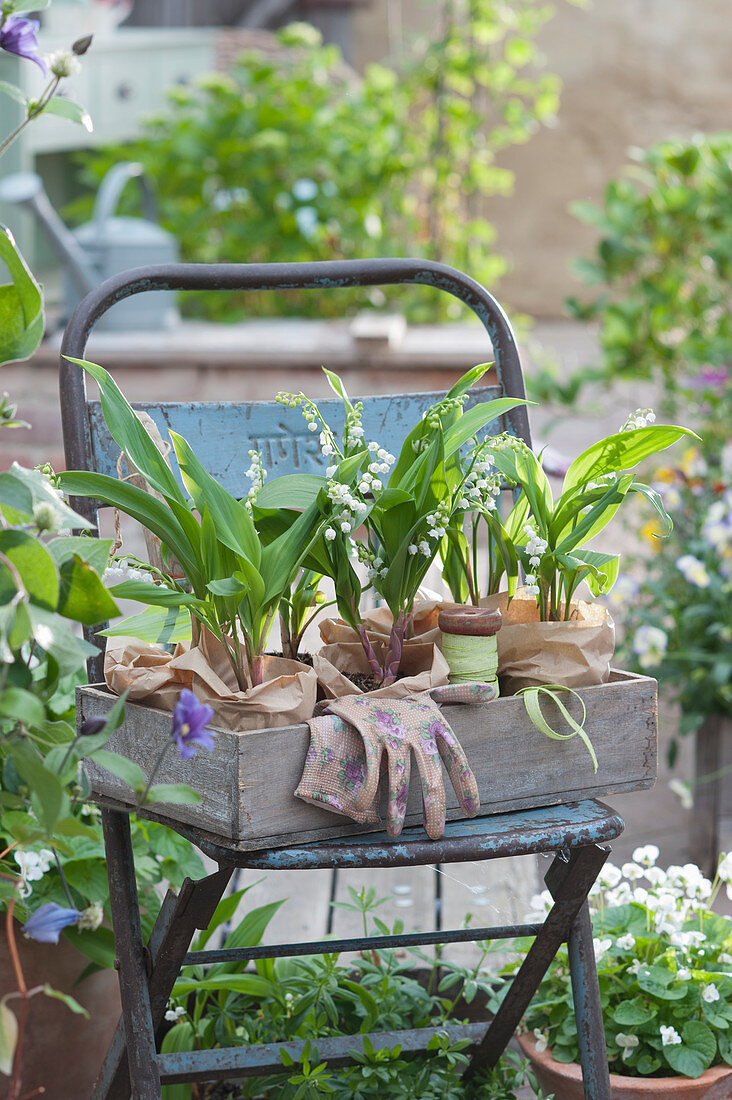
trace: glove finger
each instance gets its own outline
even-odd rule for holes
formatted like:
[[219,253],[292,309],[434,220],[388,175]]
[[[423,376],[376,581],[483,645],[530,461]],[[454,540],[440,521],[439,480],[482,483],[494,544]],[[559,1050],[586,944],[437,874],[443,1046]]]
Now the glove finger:
[[477,782],[473,773],[468,763],[467,758],[453,731],[445,724],[444,732],[436,736],[437,747],[448,774],[462,810],[467,816],[472,817],[477,814],[480,808],[480,800]]
[[426,832],[431,839],[438,839],[444,834],[445,820],[445,794],[441,768],[436,753],[433,755],[426,752],[423,744],[413,746],[420,774],[422,791],[423,813],[423,819]]
[[362,737],[365,753],[365,773],[363,784],[355,795],[355,809],[362,812],[371,807],[376,799],[383,747],[380,743],[372,741],[367,736]]
[[499,691],[497,681],[491,682],[466,682],[436,687],[429,693],[432,700],[439,704],[460,704],[477,705],[487,703],[498,697]]
[[401,833],[405,818],[410,776],[411,764],[408,747],[397,751],[387,750],[389,792],[387,814],[387,834],[392,837],[398,837]]

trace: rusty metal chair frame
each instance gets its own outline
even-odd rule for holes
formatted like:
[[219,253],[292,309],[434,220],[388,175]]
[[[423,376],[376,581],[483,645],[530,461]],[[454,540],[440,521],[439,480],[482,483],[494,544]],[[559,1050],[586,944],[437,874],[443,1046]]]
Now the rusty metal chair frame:
[[[161,1055],[157,1049],[169,996],[182,966],[267,958],[529,936],[536,938],[492,1021],[444,1028],[453,1040],[467,1037],[472,1047],[466,1078],[497,1062],[562,942],[568,947],[585,1094],[591,1100],[610,1100],[611,1092],[587,896],[610,850],[602,845],[618,836],[624,827],[621,818],[601,802],[588,801],[482,817],[469,822],[448,823],[443,839],[431,842],[421,828],[406,829],[397,845],[381,832],[276,849],[242,852],[202,837],[195,829],[164,818],[166,824],[193,842],[218,864],[218,871],[198,881],[186,880],[177,895],[168,891],[147,946],[142,939],[128,811],[110,805],[101,809],[123,1014],[94,1090],[93,1100],[156,1100],[162,1084],[230,1079],[287,1072],[280,1057],[283,1049],[296,1059],[305,1044],[294,1042]],[[188,951],[195,931],[206,928],[237,867],[264,870],[414,866],[550,852],[556,855],[544,879],[555,903],[543,923],[451,930],[229,950]],[[64,357],[83,358],[89,331],[106,309],[129,295],[155,289],[286,289],[421,284],[439,288],[462,300],[479,317],[491,339],[499,382],[506,396],[525,396],[518,353],[509,322],[496,300],[469,276],[440,264],[412,258],[284,264],[165,265],[134,269],[109,279],[79,305],[64,333],[60,364],[61,407],[67,468],[93,469],[93,455],[83,371]],[[400,1045],[405,1052],[426,1051],[432,1028],[370,1034],[375,1049]],[[333,1068],[348,1064],[363,1035],[317,1040],[318,1052]],[[507,414],[513,432],[530,442],[525,406]],[[71,502],[96,525],[96,503],[85,499]],[[91,682],[103,679],[103,653],[89,661]]]

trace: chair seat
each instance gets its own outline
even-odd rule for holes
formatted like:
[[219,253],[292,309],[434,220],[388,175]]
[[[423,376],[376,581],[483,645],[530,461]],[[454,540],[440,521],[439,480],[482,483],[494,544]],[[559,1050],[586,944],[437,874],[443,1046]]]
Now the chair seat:
[[169,823],[182,835],[196,843],[204,853],[219,864],[265,870],[317,869],[321,868],[406,866],[471,861],[559,850],[611,841],[623,831],[623,821],[617,813],[599,800],[583,800],[577,802],[479,817],[466,821],[447,822],[442,839],[432,841],[421,826],[408,827],[396,840],[381,831],[347,836],[342,838],[316,841],[296,846],[244,852],[202,838],[196,831],[178,823]]

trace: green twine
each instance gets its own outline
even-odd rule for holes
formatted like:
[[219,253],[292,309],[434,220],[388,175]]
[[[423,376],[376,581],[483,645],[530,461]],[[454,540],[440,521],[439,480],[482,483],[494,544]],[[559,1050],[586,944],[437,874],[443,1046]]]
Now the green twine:
[[[592,759],[594,773],[598,772],[598,762],[594,748],[584,728],[586,709],[583,699],[576,691],[566,686],[551,684],[551,685],[521,688],[516,694],[523,695],[526,712],[533,725],[543,734],[551,739],[560,741],[569,740],[578,735],[584,743]],[[540,704],[540,697],[543,693],[553,700],[573,732],[568,734],[558,733],[551,728],[543,715]],[[579,700],[582,710],[582,719],[579,723],[572,717],[557,695],[556,692],[567,692]]]
[[449,683],[482,682],[494,683],[497,679],[498,656],[496,635],[482,636],[442,633],[442,651],[450,667]]

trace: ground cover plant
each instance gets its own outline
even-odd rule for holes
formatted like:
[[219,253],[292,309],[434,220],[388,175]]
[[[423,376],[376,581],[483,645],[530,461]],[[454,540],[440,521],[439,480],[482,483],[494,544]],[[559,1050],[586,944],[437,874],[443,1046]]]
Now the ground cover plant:
[[[492,1072],[480,1073],[473,1084],[465,1085],[459,1075],[467,1063],[464,1040],[452,1041],[438,1026],[460,1022],[486,987],[480,973],[490,946],[485,945],[475,965],[467,969],[415,951],[406,960],[390,949],[362,951],[351,959],[342,959],[335,953],[311,957],[257,961],[252,969],[244,963],[220,963],[207,968],[186,966],[176,982],[166,1018],[171,1026],[162,1043],[163,1052],[183,1051],[303,1039],[306,1044],[298,1061],[283,1055],[283,1074],[207,1088],[195,1095],[191,1085],[164,1086],[163,1100],[189,1100],[193,1097],[294,1100],[326,1095],[345,1100],[370,1100],[386,1096],[393,1100],[465,1100],[490,1095],[493,1100],[515,1100],[518,1090],[528,1086],[535,1097],[544,1097],[527,1065],[510,1052]],[[416,1057],[403,1053],[400,1046],[376,1051],[366,1038],[352,1066],[331,1069],[318,1055],[318,1040],[324,1037],[437,1026],[426,1054]],[[377,917],[384,900],[372,889],[349,889],[350,901],[339,904],[361,915],[365,935],[397,934],[404,929],[399,921],[391,929]],[[249,911],[223,941],[227,948],[258,945],[281,901]],[[214,931],[229,920],[247,889],[240,890],[220,903],[209,929],[199,935],[193,949],[202,949]]]
[[[721,888],[731,889],[732,859],[723,857],[713,882],[705,878],[696,865],[672,866],[665,871],[657,866],[658,848],[649,844],[634,850],[633,859],[619,868],[606,863],[591,894],[591,910],[602,1007],[611,1071],[634,1078],[676,1075],[698,1078],[710,1065],[732,1064],[732,1047],[729,1036],[732,1015],[732,920],[713,911],[714,902]],[[542,1050],[550,1046],[554,1060],[567,1063],[578,1061],[577,1029],[571,995],[567,948],[561,947],[523,1020]],[[547,891],[533,900],[542,919],[553,902]],[[504,972],[512,974],[519,963],[511,963]]]

